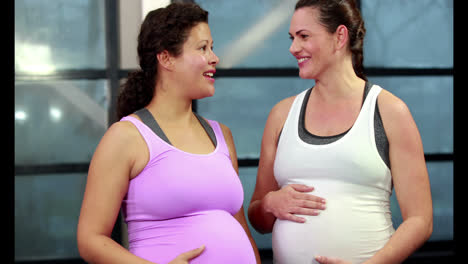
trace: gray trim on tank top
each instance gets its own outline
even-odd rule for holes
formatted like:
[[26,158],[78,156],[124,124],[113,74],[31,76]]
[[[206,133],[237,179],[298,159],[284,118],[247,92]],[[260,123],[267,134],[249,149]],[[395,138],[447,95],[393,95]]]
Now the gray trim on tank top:
[[[337,135],[327,136],[321,136],[315,135],[306,130],[305,125],[305,113],[307,105],[311,92],[314,87],[311,87],[306,93],[303,100],[300,112],[299,120],[298,125],[298,133],[300,138],[306,143],[314,145],[322,145],[329,144],[338,140],[348,133],[351,128],[344,132]],[[376,101],[375,111],[374,118],[374,129],[375,139],[377,147],[378,152],[380,156],[387,166],[390,168],[389,149],[389,145],[388,141],[383,125],[378,106],[377,99]],[[363,105],[369,91],[373,84],[367,81],[364,89],[362,102],[361,109]],[[278,143],[281,135],[282,129],[278,138]]]
[[[172,145],[172,144],[167,137],[149,110],[145,108],[143,108],[133,113],[136,114],[139,118],[140,116],[141,121],[146,125],[159,137],[163,140],[170,145]],[[193,112],[206,132],[215,147],[217,146],[217,142],[215,134],[212,128],[205,119],[200,116],[197,113]]]

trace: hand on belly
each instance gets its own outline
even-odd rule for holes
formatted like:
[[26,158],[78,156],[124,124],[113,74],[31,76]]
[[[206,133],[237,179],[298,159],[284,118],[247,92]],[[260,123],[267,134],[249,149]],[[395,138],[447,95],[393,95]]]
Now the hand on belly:
[[314,190],[314,187],[312,187],[300,184],[291,184],[285,186],[279,190],[270,192],[265,196],[263,204],[264,210],[273,214],[277,218],[281,220],[288,220],[301,223],[305,223],[306,219],[295,215],[295,214],[316,216],[320,214],[320,210],[325,210],[325,200],[321,197],[315,196],[307,193]]
[[316,256],[315,259],[316,260],[321,264],[351,264],[351,262],[343,260],[338,258],[330,257],[320,256]]
[[195,258],[201,254],[205,248],[205,246],[200,246],[202,247],[198,248],[182,253],[175,258],[175,259],[168,263],[171,264],[185,264],[189,263],[190,260]]

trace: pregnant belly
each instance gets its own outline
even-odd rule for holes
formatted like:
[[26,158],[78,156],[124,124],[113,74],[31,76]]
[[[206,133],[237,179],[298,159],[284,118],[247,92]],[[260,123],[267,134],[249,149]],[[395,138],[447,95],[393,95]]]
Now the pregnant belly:
[[136,255],[159,264],[167,263],[174,259],[179,254],[199,247],[205,244],[205,250],[197,257],[190,261],[191,264],[212,263],[224,263],[228,264],[241,263],[255,263],[255,256],[249,240],[243,228],[232,215],[225,211],[217,210],[200,212],[184,217],[169,220],[157,221],[149,221],[134,223],[129,223],[129,250]]
[[317,216],[301,216],[307,219],[305,223],[296,223],[291,221],[281,220],[277,219],[273,227],[272,242],[272,247],[274,255],[275,263],[282,264],[290,263],[299,264],[319,263],[314,260],[314,256],[318,255],[336,257],[350,261],[353,263],[360,263],[374,255],[387,242],[394,230],[391,223],[391,215],[380,212],[361,210],[356,210],[349,201],[340,201],[327,199],[327,209]]

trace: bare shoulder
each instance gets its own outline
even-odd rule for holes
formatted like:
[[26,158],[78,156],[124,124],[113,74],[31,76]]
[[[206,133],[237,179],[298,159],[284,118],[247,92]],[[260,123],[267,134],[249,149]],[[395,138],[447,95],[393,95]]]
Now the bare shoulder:
[[229,144],[227,145],[234,145],[234,141],[233,138],[232,133],[229,127],[224,124],[220,122],[217,123],[219,124],[221,129],[226,142]]
[[124,144],[135,139],[135,138],[139,136],[139,133],[137,128],[129,121],[121,121],[113,123],[110,127],[109,127],[104,136],[103,139],[105,138],[109,139],[113,141],[117,144],[121,143]]
[[138,130],[131,122],[127,121],[120,121],[112,124],[105,133],[100,142],[96,150],[96,154],[103,155],[109,157],[115,156],[121,158],[134,160],[137,156],[142,155],[142,148],[146,148],[144,144],[146,144],[143,139]]
[[275,142],[281,130],[282,129],[287,118],[292,105],[296,97],[296,95],[284,99],[278,102],[271,110],[265,125],[264,134],[264,138],[268,138],[274,141],[271,142]]
[[228,126],[225,125],[219,122],[218,123],[222,131],[226,144],[228,147],[229,153],[231,160],[233,166],[238,175],[238,172],[239,174],[238,167],[237,154],[235,146],[233,137],[231,131]]
[[384,89],[383,88],[378,97],[378,103],[380,114],[381,112],[382,119],[388,121],[385,123],[398,122],[403,122],[409,118],[413,119],[412,118],[410,111],[408,107],[404,101],[390,92]]
[[[401,142],[411,138],[413,142],[420,142],[420,136],[419,131],[408,107],[404,101],[386,90],[382,90],[378,98],[378,105],[384,128],[390,143],[395,142]],[[408,141],[406,144],[410,144]]]
[[226,133],[231,134],[231,131],[229,127],[224,124],[220,122],[217,123],[219,124],[221,129],[223,133]]
[[276,118],[274,119],[279,118],[283,119],[283,122],[286,119],[292,105],[297,95],[296,95],[284,99],[278,102],[272,109],[270,113],[270,115],[274,116]]
[[99,167],[117,169],[119,168],[132,178],[137,175],[146,164],[149,158],[149,152],[145,141],[136,127],[130,121],[120,121],[112,124],[108,129],[102,138],[93,156],[92,163],[93,165],[100,164]]

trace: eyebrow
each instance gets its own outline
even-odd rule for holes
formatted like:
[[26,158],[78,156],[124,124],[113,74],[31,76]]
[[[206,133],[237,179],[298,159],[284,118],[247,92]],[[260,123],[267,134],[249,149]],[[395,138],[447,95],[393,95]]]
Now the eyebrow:
[[[297,35],[303,31],[305,31],[305,29],[301,29],[297,31],[296,32],[295,34]],[[291,33],[288,32],[289,36],[293,37],[292,36]]]
[[[202,40],[197,43],[199,44],[203,42],[207,42],[209,45],[210,41],[205,39],[206,40]],[[211,44],[215,43],[213,42],[215,41],[211,41]]]

